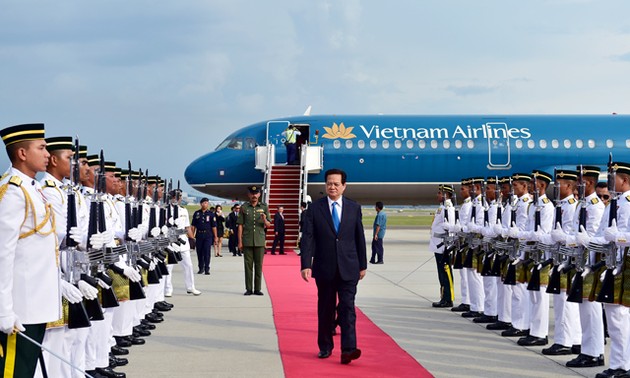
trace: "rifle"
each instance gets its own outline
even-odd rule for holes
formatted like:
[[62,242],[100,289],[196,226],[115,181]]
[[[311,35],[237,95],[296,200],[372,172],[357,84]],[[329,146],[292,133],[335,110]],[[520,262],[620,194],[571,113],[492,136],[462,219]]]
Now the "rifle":
[[[570,248],[570,253],[568,256],[572,263],[575,267],[576,273],[567,292],[567,301],[577,303],[583,303],[583,279],[582,272],[586,264],[585,255],[585,249],[583,245],[579,245],[574,248]],[[579,212],[579,218],[578,233],[583,227],[586,231],[587,222],[586,214],[585,185],[583,178],[583,168],[581,164],[578,176],[578,190],[579,200],[578,204]]]
[[[462,250],[464,246],[462,243],[462,239],[457,234],[457,243],[455,247],[456,252],[453,259],[453,269],[462,269],[463,267],[462,254]],[[455,225],[459,220],[459,206],[458,206],[456,193],[454,191],[453,197],[453,201],[455,209]]]
[[[538,245],[538,242],[527,242],[521,244],[523,253],[524,251],[529,257],[528,262],[533,261],[534,265],[530,279],[528,283],[527,290],[534,291],[540,291],[540,270],[538,266],[541,260],[540,256],[541,252]],[[535,209],[534,217],[535,215],[534,232],[537,232],[541,224],[541,207],[539,204],[540,195],[537,186],[537,176],[534,172],[532,181],[534,189],[533,198]]]
[[[481,246],[481,239],[471,232],[465,233],[466,242],[470,247],[467,254],[462,267],[469,268],[473,268],[473,257],[478,254]],[[475,224],[477,216],[476,211],[476,206],[475,202],[477,195],[475,186],[476,180],[471,178],[471,190],[472,206],[470,224]],[[481,206],[483,206],[485,194],[482,189],[481,198]],[[483,179],[482,184],[483,186]]]
[[[518,199],[514,199],[515,196],[514,191],[512,178],[511,176],[509,180],[510,188],[508,201],[512,201],[511,207],[510,222],[510,227],[516,227],[517,207]],[[518,257],[518,248],[520,247],[518,239],[514,239],[508,238],[505,245],[507,253],[508,259],[511,261],[515,261]],[[506,274],[504,280],[504,284],[511,285],[516,285],[516,267],[513,263],[509,263]]]
[[[551,262],[553,266],[546,291],[546,293],[553,294],[560,294],[561,286],[561,276],[562,272],[557,269],[561,262],[560,259],[560,252],[562,247],[558,244],[543,247],[552,254]],[[562,225],[562,205],[560,197],[560,186],[557,173],[557,169],[554,169],[554,186],[553,190],[555,206],[555,213],[554,226],[556,229]]]

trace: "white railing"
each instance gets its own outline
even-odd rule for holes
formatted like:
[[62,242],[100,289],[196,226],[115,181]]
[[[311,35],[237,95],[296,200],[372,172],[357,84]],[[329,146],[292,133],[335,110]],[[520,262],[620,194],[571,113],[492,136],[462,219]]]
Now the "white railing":
[[263,202],[266,203],[268,202],[269,193],[270,189],[270,183],[271,171],[272,167],[275,163],[275,147],[272,143],[267,145],[262,148],[266,148],[266,158],[264,168],[264,179],[262,199]]

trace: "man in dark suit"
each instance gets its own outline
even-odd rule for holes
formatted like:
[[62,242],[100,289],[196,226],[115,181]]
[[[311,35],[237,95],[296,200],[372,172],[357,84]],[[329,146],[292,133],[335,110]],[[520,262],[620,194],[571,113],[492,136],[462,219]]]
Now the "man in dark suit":
[[283,207],[279,206],[277,211],[274,217],[274,233],[275,235],[271,251],[271,255],[275,255],[276,246],[279,245],[279,255],[285,255],[284,249],[285,237],[285,225],[283,213]]
[[240,204],[235,204],[232,208],[232,212],[228,216],[226,220],[226,226],[229,230],[229,236],[228,243],[229,251],[233,253],[233,256],[242,256],[241,252],[238,248],[238,226],[237,224],[238,214],[240,211]]
[[[356,328],[355,298],[358,281],[365,276],[367,267],[366,246],[360,205],[342,196],[346,186],[346,173],[338,169],[332,169],[325,172],[327,196],[311,204],[304,218],[303,236],[301,247],[301,274],[303,279],[308,282],[311,276],[315,279],[318,290],[318,334],[319,358],[326,358],[330,356],[334,346],[332,337],[335,326],[335,311],[338,310],[338,320],[341,331],[341,364],[347,364],[360,357],[361,353],[356,344]],[[337,297],[340,301],[337,307]]]

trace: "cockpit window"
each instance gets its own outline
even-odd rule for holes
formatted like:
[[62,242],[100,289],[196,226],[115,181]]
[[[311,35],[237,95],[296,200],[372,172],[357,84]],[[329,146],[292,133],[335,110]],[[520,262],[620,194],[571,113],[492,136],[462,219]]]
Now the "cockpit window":
[[256,145],[255,140],[254,138],[249,137],[245,139],[245,149],[247,150],[251,150],[255,149]]
[[223,141],[215,150],[220,150],[225,148],[237,150],[241,150],[243,149],[247,150],[251,150],[255,149],[256,145],[255,139],[251,137],[244,138],[246,139],[240,138],[229,138]]

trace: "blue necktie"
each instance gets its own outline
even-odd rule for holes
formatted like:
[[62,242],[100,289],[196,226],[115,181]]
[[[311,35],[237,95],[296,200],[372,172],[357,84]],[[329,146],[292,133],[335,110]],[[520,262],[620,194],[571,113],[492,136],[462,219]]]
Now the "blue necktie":
[[332,206],[332,216],[334,227],[336,232],[338,232],[339,228],[340,221],[338,213],[336,209],[336,208],[338,204],[337,202],[333,202]]

